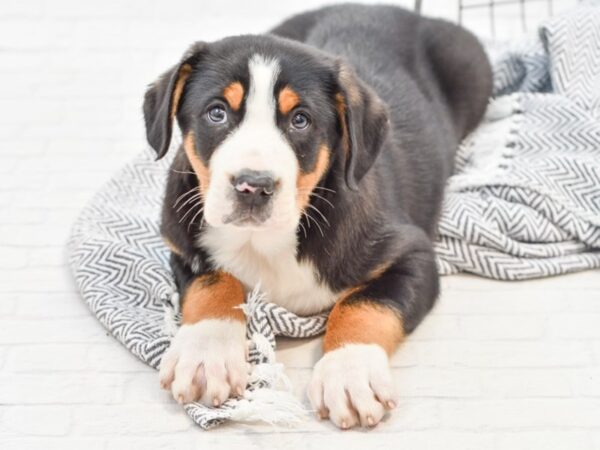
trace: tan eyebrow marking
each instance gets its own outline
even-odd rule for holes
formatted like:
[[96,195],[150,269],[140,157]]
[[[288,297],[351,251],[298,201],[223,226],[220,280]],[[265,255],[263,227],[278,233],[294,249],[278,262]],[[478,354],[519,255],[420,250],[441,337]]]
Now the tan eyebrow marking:
[[223,95],[229,104],[230,107],[235,111],[239,110],[244,96],[244,89],[241,83],[236,81],[228,85],[223,91]]
[[300,103],[300,98],[298,94],[294,90],[288,86],[285,86],[280,92],[278,97],[279,111],[283,114],[287,114],[295,107]]

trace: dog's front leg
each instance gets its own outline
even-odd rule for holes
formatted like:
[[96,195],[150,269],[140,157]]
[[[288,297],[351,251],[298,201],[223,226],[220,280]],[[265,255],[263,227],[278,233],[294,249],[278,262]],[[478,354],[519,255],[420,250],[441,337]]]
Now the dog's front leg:
[[345,292],[336,303],[330,315],[324,340],[324,355],[316,365],[308,389],[308,396],[321,418],[329,417],[334,424],[344,429],[358,425],[374,426],[381,420],[387,410],[394,408],[396,401],[388,359],[405,336],[413,330],[432,306],[438,294],[438,277],[431,245],[424,235],[419,241],[410,243],[410,249],[390,265],[386,265],[365,283]]
[[244,291],[239,281],[230,274],[218,270],[188,280],[182,296],[182,324],[161,361],[159,377],[163,388],[170,389],[174,398],[180,403],[199,401],[208,406],[218,406],[231,396],[242,395],[246,387],[247,373],[245,327],[245,315],[239,307],[244,301]]

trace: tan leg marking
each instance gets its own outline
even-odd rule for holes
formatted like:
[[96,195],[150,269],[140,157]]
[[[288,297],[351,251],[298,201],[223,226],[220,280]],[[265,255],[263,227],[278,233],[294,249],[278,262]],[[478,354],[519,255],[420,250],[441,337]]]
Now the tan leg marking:
[[347,344],[355,343],[366,344],[378,344],[390,355],[394,352],[397,346],[402,340],[404,336],[402,320],[399,314],[390,308],[366,300],[360,303],[344,304],[343,301],[338,301],[331,312],[328,321],[323,346],[325,353]]
[[182,324],[192,324],[204,319],[230,319],[245,322],[245,316],[242,310],[238,306],[244,303],[244,291],[242,285],[236,278],[229,274],[224,272],[214,272],[200,277],[193,281],[188,288],[184,296],[182,311]]

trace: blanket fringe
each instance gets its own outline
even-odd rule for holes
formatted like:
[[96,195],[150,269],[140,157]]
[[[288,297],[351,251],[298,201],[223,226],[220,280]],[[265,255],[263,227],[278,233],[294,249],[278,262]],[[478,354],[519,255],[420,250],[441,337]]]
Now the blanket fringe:
[[234,421],[247,422],[261,421],[266,423],[291,426],[306,419],[308,411],[292,392],[292,384],[285,372],[284,364],[276,362],[274,348],[266,337],[258,333],[254,333],[250,339],[257,349],[268,361],[254,365],[249,380],[249,385],[257,386],[252,390],[246,389],[243,399],[239,400],[235,408],[231,412],[230,419]]
[[231,411],[230,419],[239,422],[265,422],[274,425],[280,425],[291,426],[304,421],[307,417],[307,411],[291,392],[278,390],[270,388],[262,388],[252,391],[247,390],[243,399],[239,400],[235,407]]
[[267,384],[263,387],[257,387],[253,390],[246,390],[243,399],[239,400],[235,408],[231,412],[230,419],[234,421],[247,422],[261,421],[266,423],[291,426],[305,420],[308,412],[297,398],[292,393],[292,384],[285,373],[283,364],[275,362],[275,352],[269,340],[259,333],[253,333],[252,341],[261,354],[267,357],[269,362],[262,363],[254,365],[249,381],[250,385],[260,386]]

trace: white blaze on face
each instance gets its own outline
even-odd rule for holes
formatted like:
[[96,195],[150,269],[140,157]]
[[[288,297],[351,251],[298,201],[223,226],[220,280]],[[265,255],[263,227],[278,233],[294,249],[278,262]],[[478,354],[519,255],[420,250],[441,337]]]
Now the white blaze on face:
[[[274,87],[279,71],[278,62],[255,55],[249,62],[250,85],[246,101],[246,111],[242,123],[223,142],[216,150],[210,161],[211,179],[205,202],[204,216],[209,225],[199,236],[199,244],[207,250],[214,265],[230,273],[243,283],[247,289],[253,289],[258,283],[269,300],[299,314],[314,314],[333,305],[337,296],[316,277],[316,272],[311,263],[298,261],[296,257],[297,247],[296,230],[300,217],[296,199],[298,164],[295,153],[276,124],[276,102],[274,96]],[[271,217],[254,229],[223,224],[223,219],[233,212],[231,176],[244,169],[271,171],[280,184],[272,199],[273,205]]]
[[224,225],[224,218],[233,212],[234,205],[230,178],[245,169],[272,172],[279,185],[278,189],[273,198],[272,215],[259,227],[264,228],[295,229],[300,216],[296,203],[296,183],[298,164],[295,153],[276,124],[276,112],[277,108],[274,92],[274,86],[280,70],[277,60],[268,59],[255,54],[249,61],[249,90],[246,100],[246,109],[244,117],[239,126],[221,143],[212,156],[210,163],[211,179],[205,202],[204,216],[209,225],[217,227],[234,225]]

